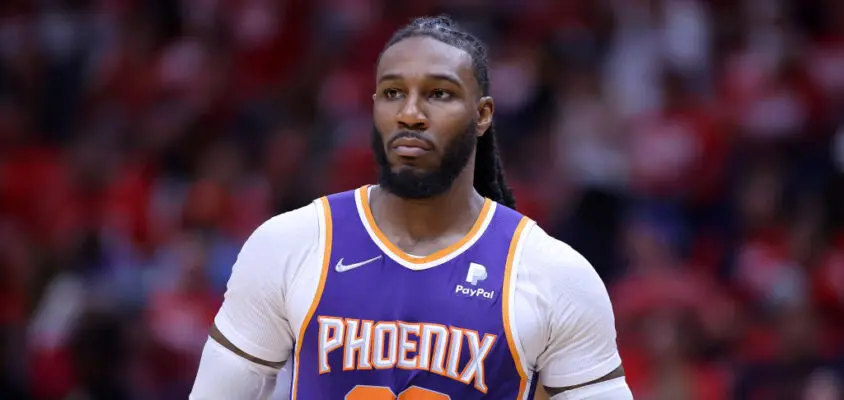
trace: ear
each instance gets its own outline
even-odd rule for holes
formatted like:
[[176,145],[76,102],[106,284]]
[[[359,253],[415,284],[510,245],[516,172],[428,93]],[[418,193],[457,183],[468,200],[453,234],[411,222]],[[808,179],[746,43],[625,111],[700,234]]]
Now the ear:
[[480,99],[477,110],[477,121],[478,121],[476,133],[478,137],[483,136],[488,130],[492,123],[494,111],[494,102],[492,96],[485,96]]
[[375,100],[376,102],[377,94],[377,93],[373,93],[372,96],[373,103]]

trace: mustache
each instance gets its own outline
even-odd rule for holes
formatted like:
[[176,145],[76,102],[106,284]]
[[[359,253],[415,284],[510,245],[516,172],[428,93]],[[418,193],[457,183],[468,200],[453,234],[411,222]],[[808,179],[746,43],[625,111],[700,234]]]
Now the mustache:
[[420,132],[412,131],[400,131],[394,135],[389,139],[387,143],[387,147],[393,147],[394,141],[401,139],[415,139],[423,141],[432,148],[435,148],[433,141],[429,139],[426,135]]

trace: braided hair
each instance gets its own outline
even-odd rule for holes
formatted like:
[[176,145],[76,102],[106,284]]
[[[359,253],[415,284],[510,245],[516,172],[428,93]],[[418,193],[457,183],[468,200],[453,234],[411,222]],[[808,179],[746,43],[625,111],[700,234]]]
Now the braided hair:
[[[487,47],[476,37],[458,26],[454,20],[446,16],[417,18],[394,34],[385,46],[385,50],[398,42],[413,37],[425,36],[462,50],[466,52],[471,56],[474,75],[481,91],[481,96],[489,96],[488,56]],[[512,191],[506,183],[502,163],[498,151],[494,126],[492,124],[485,133],[477,141],[475,164],[474,187],[481,195],[511,208],[516,208],[515,199]]]

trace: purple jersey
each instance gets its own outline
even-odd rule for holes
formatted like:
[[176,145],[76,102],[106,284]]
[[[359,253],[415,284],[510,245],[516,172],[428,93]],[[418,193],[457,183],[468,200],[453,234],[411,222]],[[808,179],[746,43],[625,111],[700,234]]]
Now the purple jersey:
[[414,270],[400,264],[383,251],[376,242],[392,247],[375,226],[368,209],[367,188],[329,196],[322,201],[326,216],[326,254],[317,295],[303,323],[297,344],[291,399],[405,400],[454,399],[532,399],[536,381],[524,370],[515,349],[509,323],[511,266],[519,234],[527,219],[516,212],[487,200],[481,216],[472,231],[480,229],[484,214],[493,213],[480,237],[461,252],[448,254],[440,264],[430,268]]

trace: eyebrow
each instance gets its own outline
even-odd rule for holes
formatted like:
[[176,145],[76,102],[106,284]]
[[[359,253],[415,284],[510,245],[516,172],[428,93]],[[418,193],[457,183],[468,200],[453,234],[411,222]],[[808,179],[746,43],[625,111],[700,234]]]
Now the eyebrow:
[[[464,86],[460,80],[454,75],[446,73],[436,73],[434,74],[426,74],[425,77],[430,79],[447,81],[457,86],[462,87]],[[378,81],[378,83],[389,80],[400,80],[404,79],[402,75],[398,74],[390,73],[382,76]]]

